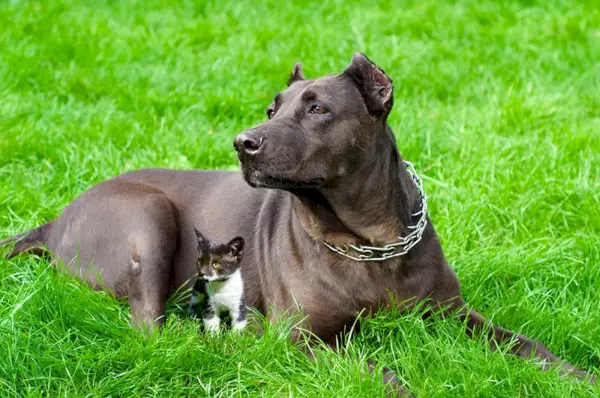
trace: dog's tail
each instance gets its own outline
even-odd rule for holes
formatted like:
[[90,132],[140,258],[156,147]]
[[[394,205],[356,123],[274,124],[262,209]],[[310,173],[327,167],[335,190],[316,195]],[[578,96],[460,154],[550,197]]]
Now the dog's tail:
[[51,222],[45,224],[27,232],[17,234],[4,239],[0,241],[0,248],[11,243],[16,242],[15,246],[6,258],[9,259],[21,253],[31,253],[42,256],[45,251],[44,247],[47,242],[49,233],[53,224]]

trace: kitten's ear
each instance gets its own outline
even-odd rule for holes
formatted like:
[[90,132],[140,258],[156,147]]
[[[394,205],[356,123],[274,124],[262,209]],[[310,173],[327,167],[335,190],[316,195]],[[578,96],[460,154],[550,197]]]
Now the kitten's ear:
[[228,245],[230,254],[235,257],[238,261],[240,261],[242,256],[245,244],[245,240],[241,237],[237,237],[233,239],[228,243]]
[[200,248],[204,246],[207,242],[206,238],[195,228],[194,229],[198,245],[198,248]]

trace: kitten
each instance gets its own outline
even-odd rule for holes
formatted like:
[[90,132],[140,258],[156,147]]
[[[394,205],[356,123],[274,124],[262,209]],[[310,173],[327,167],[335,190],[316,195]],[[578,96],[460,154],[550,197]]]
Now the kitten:
[[240,330],[246,327],[246,313],[244,303],[244,289],[240,266],[245,243],[243,238],[237,237],[226,244],[222,244],[208,241],[198,230],[194,229],[197,238],[199,255],[197,262],[198,279],[193,288],[188,313],[191,317],[196,317],[196,310],[204,294],[203,317],[203,322],[206,329],[212,331],[218,331],[220,323],[220,310],[228,310],[231,317],[231,325],[234,330]]

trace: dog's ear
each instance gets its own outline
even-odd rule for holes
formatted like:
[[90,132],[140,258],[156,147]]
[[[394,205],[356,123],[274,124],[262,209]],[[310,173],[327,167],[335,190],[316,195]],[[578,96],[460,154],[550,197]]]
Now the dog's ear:
[[393,88],[392,79],[386,75],[384,71],[367,58],[364,54],[357,52],[353,55],[351,63],[344,71],[343,74],[352,78],[357,85],[363,97],[369,112],[372,116],[387,116],[391,110],[393,105]]
[[226,245],[228,246],[230,255],[231,255],[236,258],[236,261],[241,261],[242,254],[244,249],[245,243],[244,239],[241,237],[235,237]]
[[305,78],[302,72],[301,62],[297,62],[294,66],[291,74],[288,80],[288,86],[292,84],[297,81],[301,81],[306,79]]

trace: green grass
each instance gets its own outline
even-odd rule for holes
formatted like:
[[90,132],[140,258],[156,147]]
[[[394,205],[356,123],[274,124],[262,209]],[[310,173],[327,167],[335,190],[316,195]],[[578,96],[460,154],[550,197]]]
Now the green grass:
[[[564,359],[600,374],[600,4],[596,1],[457,1],[307,2],[296,7],[282,2],[100,1],[2,1],[0,11],[0,237],[31,228],[58,215],[65,205],[92,184],[131,169],[153,166],[180,168],[238,168],[231,142],[236,133],[264,119],[264,108],[283,85],[295,61],[301,60],[308,77],[340,72],[356,50],[364,51],[394,78],[396,105],[390,117],[403,156],[413,162],[424,179],[433,219],[449,260],[459,274],[465,299],[495,322],[542,341]],[[463,337],[464,326],[451,321],[422,321],[417,314],[382,314],[364,322],[362,333],[347,347],[348,359],[321,350],[314,364],[285,340],[286,324],[275,325],[261,339],[251,336],[211,338],[198,333],[198,328],[173,302],[168,323],[161,336],[146,337],[128,327],[127,306],[51,270],[49,263],[26,257],[0,262],[0,396],[362,396],[383,395],[380,380],[361,377],[367,357],[391,366],[418,397],[599,396],[600,389],[557,376],[557,372],[540,372],[533,363],[486,350],[484,342]]]

